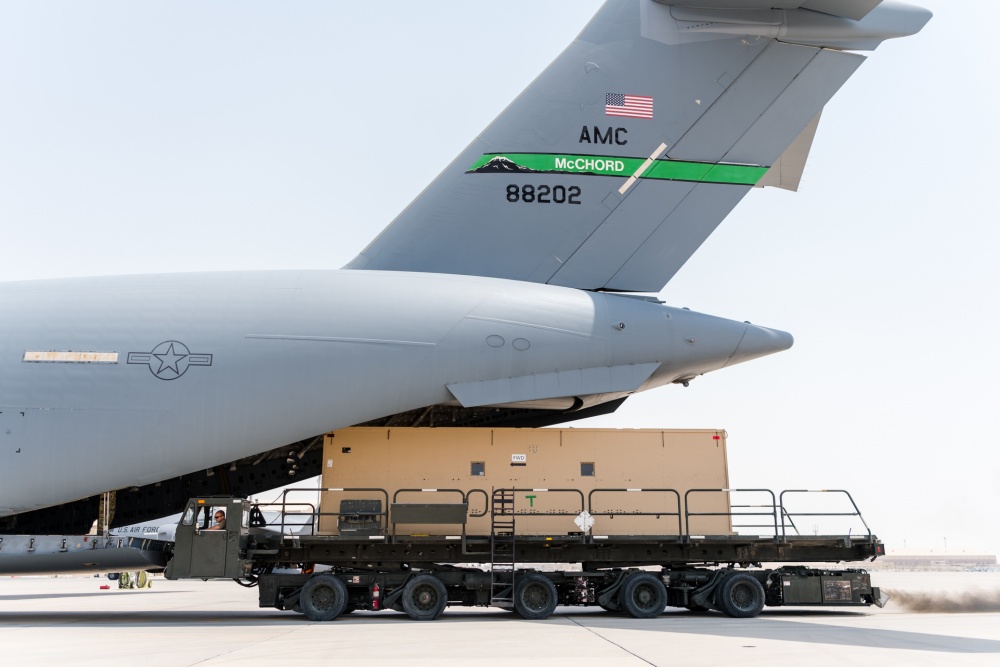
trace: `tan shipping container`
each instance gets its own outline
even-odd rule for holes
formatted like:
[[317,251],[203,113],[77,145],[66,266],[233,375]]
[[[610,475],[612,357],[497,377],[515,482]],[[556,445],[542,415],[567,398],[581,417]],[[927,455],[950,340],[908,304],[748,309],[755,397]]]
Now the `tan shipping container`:
[[[490,534],[489,498],[493,489],[515,488],[516,533],[520,535],[559,536],[584,532],[574,521],[585,508],[594,516],[592,535],[678,535],[682,530],[683,502],[688,489],[728,489],[726,434],[723,430],[446,428],[379,428],[359,427],[332,432],[325,437],[322,487],[335,490],[322,493],[320,532],[332,536],[370,527],[372,502],[378,500],[378,512],[392,507],[387,527],[397,535],[459,535],[461,523],[402,523],[421,515],[420,506],[438,506],[439,514],[458,511],[455,505],[468,501],[467,535]],[[688,532],[700,535],[732,534],[730,516],[692,516]],[[727,513],[729,500],[726,492],[691,496],[691,511]],[[385,516],[379,518],[381,528],[386,528]],[[350,517],[362,507],[361,517]],[[348,490],[361,488],[385,491]]]

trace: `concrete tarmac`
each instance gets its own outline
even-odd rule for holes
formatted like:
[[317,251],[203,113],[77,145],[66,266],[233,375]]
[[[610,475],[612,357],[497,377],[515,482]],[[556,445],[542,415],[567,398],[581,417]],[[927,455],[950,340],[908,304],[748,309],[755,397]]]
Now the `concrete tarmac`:
[[311,623],[299,614],[257,608],[256,591],[223,581],[168,581],[156,577],[150,590],[120,590],[105,578],[0,578],[0,664],[13,666],[71,664],[76,667],[116,664],[167,666],[379,664],[394,663],[410,666],[470,665],[677,666],[714,664],[779,665],[1000,665],[1000,573],[875,573],[872,580],[881,587],[905,593],[912,606],[940,599],[951,613],[915,612],[892,602],[886,609],[770,608],[756,619],[731,619],[717,613],[700,614],[669,610],[658,619],[642,620],[596,610],[562,607],[546,621],[527,621],[502,610],[450,607],[438,621],[416,622],[396,612],[357,612],[328,623]]

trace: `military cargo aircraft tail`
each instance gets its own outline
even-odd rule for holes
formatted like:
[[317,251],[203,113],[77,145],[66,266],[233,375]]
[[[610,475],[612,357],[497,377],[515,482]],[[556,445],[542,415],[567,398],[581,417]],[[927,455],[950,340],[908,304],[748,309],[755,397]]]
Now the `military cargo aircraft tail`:
[[916,33],[931,16],[925,9],[879,0],[688,0],[670,4],[652,0],[609,0],[572,44],[401,213],[347,268],[439,272],[497,277],[594,290],[658,292],[751,188],[760,184],[796,189],[821,109],[866,58],[848,50],[873,49],[885,39]]
[[181,510],[191,495],[249,495],[321,472],[320,434],[368,422],[395,426],[551,424],[612,410],[633,393],[694,380],[701,375],[787,349],[793,338],[786,332],[664,305],[655,298],[606,292],[659,290],[754,185],[794,186],[823,105],[864,60],[853,50],[874,48],[884,39],[918,31],[930,16],[927,11],[884,0],[689,0],[698,7],[647,0],[609,0],[580,35],[419,197],[344,270],[115,276],[0,283],[0,534],[82,535],[91,527],[105,493],[116,508],[110,526],[134,524]]

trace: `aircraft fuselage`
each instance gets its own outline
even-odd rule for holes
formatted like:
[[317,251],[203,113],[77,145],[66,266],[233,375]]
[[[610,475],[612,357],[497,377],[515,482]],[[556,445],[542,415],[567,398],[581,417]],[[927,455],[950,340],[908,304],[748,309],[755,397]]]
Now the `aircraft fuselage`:
[[[687,378],[791,346],[789,334],[628,297],[523,282],[452,275],[365,271],[295,271],[151,275],[0,283],[0,516],[41,508],[120,488],[143,485],[259,453],[279,445],[383,416],[436,404],[489,405],[571,397],[599,401]],[[45,483],[59,469],[58,483]]]

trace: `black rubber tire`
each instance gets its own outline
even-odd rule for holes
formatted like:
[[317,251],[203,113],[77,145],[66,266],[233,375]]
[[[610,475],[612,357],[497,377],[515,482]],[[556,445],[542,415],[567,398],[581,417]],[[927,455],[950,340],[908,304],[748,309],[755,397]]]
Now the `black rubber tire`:
[[447,591],[445,586],[436,576],[424,574],[411,578],[404,587],[401,600],[404,611],[414,620],[427,621],[436,619],[444,610],[447,604]]
[[715,601],[717,608],[728,616],[735,618],[749,618],[757,616],[763,609],[765,601],[765,592],[762,584],[754,577],[745,573],[735,573],[724,579],[716,590]]
[[558,604],[558,593],[555,586],[549,578],[537,573],[529,573],[518,576],[514,601],[514,607],[516,612],[525,619],[534,620],[542,620],[549,617],[555,610]]
[[302,588],[299,599],[299,604],[303,614],[311,621],[329,621],[338,617],[345,609],[348,599],[348,592],[345,584],[338,578],[329,574],[320,574],[310,578]]
[[659,617],[663,612],[667,602],[667,593],[666,588],[661,579],[657,576],[647,572],[638,572],[628,578],[619,593],[619,605],[631,616],[642,619]]

